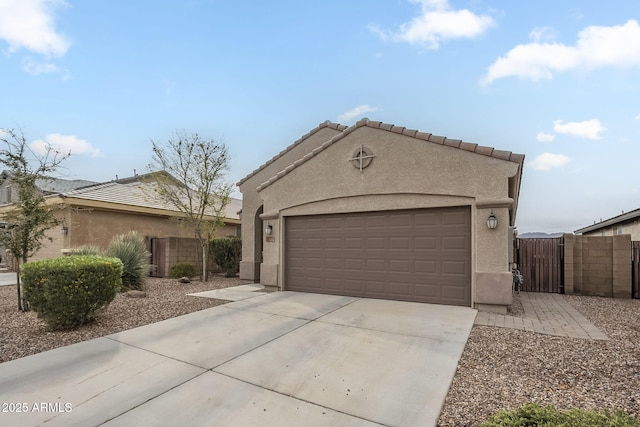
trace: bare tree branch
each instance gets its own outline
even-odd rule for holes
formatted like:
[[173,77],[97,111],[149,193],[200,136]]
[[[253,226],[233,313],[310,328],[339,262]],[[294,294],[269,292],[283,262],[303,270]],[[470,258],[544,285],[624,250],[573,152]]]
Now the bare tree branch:
[[0,231],[0,245],[4,246],[13,256],[17,262],[17,272],[18,308],[23,311],[28,308],[23,298],[20,280],[20,264],[24,263],[40,249],[43,245],[47,230],[58,225],[58,221],[55,217],[53,209],[46,206],[44,194],[38,189],[37,181],[50,179],[52,174],[70,154],[54,150],[49,146],[43,155],[38,155],[31,150],[22,131],[18,132],[12,129],[0,129],[0,141],[4,147],[0,152],[0,162],[6,169],[5,179],[10,181],[12,187],[17,188],[18,196],[16,200],[11,200],[14,206],[0,217],[5,226]]
[[163,145],[152,141],[153,154],[152,161],[149,166],[150,171],[161,171],[165,174],[156,173],[149,175],[155,184],[155,191],[162,199],[184,215],[186,222],[193,230],[196,237],[200,242],[203,253],[203,267],[202,278],[205,282],[208,278],[207,264],[209,244],[214,237],[216,230],[223,225],[225,208],[229,205],[232,185],[224,180],[229,168],[229,154],[226,146],[213,140],[205,140],[197,134],[188,135],[185,131],[178,131]]

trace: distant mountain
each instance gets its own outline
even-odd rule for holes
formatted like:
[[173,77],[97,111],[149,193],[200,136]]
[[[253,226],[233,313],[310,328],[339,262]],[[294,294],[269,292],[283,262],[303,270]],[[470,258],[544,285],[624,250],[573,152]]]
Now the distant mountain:
[[[525,233],[517,236],[517,238],[523,239],[538,238],[553,238],[562,237],[564,233],[561,232],[555,233],[531,232],[529,233]],[[573,233],[569,233],[567,234],[571,234]]]

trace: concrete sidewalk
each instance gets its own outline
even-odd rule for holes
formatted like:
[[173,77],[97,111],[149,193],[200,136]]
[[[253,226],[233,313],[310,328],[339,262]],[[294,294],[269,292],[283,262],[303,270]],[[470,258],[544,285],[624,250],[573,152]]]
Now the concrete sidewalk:
[[0,413],[0,425],[23,426],[93,426],[219,425],[224,426],[376,426],[432,426],[436,423],[477,312],[469,308],[291,292],[265,294],[85,342],[0,364],[0,402],[14,403],[9,412]]
[[597,340],[605,340],[609,338],[567,302],[563,295],[550,293],[522,292],[514,298],[519,298],[525,313],[524,317],[520,317],[484,312],[479,312],[475,321],[475,325],[501,327],[524,330],[543,334],[573,338]]

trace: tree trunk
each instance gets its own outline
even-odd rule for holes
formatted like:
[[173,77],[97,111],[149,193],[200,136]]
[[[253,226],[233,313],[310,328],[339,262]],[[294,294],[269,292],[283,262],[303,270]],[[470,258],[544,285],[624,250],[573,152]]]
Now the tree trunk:
[[16,283],[18,298],[18,310],[25,312],[29,310],[28,302],[25,300],[20,277],[20,266],[21,264],[18,260],[16,263]]
[[203,282],[207,282],[208,280],[208,270],[207,266],[208,262],[208,256],[207,258],[208,253],[207,246],[208,246],[206,242],[203,242],[201,248],[202,246],[202,260],[203,264],[202,277]]

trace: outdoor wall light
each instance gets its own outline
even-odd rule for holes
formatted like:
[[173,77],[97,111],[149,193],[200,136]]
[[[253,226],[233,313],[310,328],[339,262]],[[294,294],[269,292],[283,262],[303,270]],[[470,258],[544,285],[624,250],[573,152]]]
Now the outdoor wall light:
[[61,234],[63,235],[67,235],[68,231],[68,227],[64,226],[62,226],[61,230]]
[[273,230],[272,224],[271,226],[270,224],[266,226],[265,230],[265,234],[267,235],[271,235]]
[[498,221],[496,217],[493,212],[492,210],[487,220],[487,227],[490,229],[495,229],[497,226],[498,225]]

